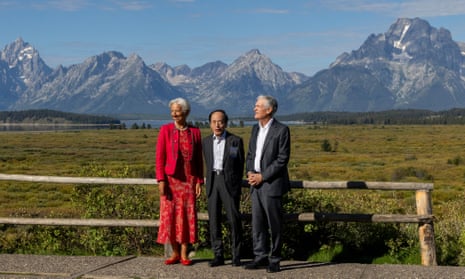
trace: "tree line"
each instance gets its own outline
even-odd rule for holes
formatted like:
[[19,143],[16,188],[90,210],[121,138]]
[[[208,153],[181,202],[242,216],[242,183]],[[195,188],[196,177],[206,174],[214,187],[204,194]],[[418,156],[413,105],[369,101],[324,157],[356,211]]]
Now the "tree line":
[[[329,111],[317,112],[309,112],[287,115],[280,115],[279,119],[285,121],[298,121],[307,124],[325,124],[344,125],[365,124],[388,125],[426,125],[439,124],[443,125],[452,124],[465,124],[465,108],[455,108],[450,110],[438,111],[423,110],[413,109],[393,110],[374,112],[333,112]],[[5,123],[62,123],[85,124],[110,124],[115,128],[124,129],[128,128],[121,124],[120,120],[112,117],[97,115],[83,114],[64,112],[46,109],[39,109],[35,110],[13,111],[0,111],[0,122]],[[208,127],[208,122],[197,122],[191,124],[201,127]],[[243,127],[245,118],[237,123],[230,123],[231,127],[236,126]],[[139,127],[134,124],[130,129],[148,128],[152,127]]]
[[413,109],[393,110],[374,112],[312,112],[295,114],[278,117],[282,120],[287,121],[301,121],[305,123],[318,124],[335,124],[342,125],[365,124],[390,125],[402,125],[443,124],[465,124],[465,108],[456,108],[448,110],[440,111],[418,110]]
[[95,115],[64,112],[46,109],[38,109],[36,110],[12,111],[0,111],[0,122],[7,123],[62,123],[85,124],[120,124],[120,120],[111,117]]

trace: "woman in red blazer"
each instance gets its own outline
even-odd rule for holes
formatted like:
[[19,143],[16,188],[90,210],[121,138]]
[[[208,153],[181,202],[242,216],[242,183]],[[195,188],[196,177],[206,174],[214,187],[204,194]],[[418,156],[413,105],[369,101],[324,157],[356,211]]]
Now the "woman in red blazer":
[[204,183],[202,150],[200,129],[187,123],[187,117],[190,111],[190,104],[184,98],[178,98],[170,101],[169,106],[173,122],[161,126],[156,147],[156,178],[158,182],[160,195],[160,221],[157,242],[162,244],[171,243],[174,252],[171,257],[164,262],[168,265],[179,263],[191,266],[192,262],[188,257],[188,245],[194,243],[198,240],[197,229],[197,221],[196,198],[200,197],[202,184]]

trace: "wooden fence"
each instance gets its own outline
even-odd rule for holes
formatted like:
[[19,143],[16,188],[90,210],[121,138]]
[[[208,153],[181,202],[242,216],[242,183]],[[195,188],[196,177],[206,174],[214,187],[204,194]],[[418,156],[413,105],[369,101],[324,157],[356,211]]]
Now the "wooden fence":
[[[437,265],[432,209],[431,194],[433,187],[432,183],[386,182],[342,181],[323,182],[319,181],[291,181],[291,188],[316,189],[325,189],[329,190],[342,189],[377,190],[407,190],[416,192],[416,206],[417,214],[410,215],[398,214],[361,214],[327,213],[312,213],[290,214],[285,217],[290,220],[303,222],[326,221],[355,222],[392,223],[417,223],[421,250],[421,263],[426,266]],[[156,227],[160,224],[158,220],[89,219],[53,218],[6,218],[0,217],[0,224],[31,225],[70,226],[97,226]],[[67,177],[51,176],[39,176],[8,174],[0,174],[0,180],[52,183],[77,184],[149,185],[157,184],[156,179],[118,178]],[[208,220],[208,213],[198,213],[198,220]],[[245,180],[243,186],[248,186]]]

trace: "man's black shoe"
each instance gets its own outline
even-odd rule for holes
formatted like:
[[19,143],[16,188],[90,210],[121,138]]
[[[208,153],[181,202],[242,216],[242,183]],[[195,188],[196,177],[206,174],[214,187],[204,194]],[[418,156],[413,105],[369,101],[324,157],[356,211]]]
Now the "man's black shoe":
[[267,272],[270,273],[280,272],[280,264],[278,263],[270,263],[268,267],[267,268]]
[[224,265],[224,259],[220,257],[216,257],[211,261],[209,262],[209,266],[212,267],[214,267]]
[[259,261],[253,261],[249,263],[244,265],[243,268],[246,269],[257,269],[259,268],[268,266],[268,259],[263,259]]
[[241,266],[241,263],[239,259],[233,259],[232,264],[233,267],[237,267]]

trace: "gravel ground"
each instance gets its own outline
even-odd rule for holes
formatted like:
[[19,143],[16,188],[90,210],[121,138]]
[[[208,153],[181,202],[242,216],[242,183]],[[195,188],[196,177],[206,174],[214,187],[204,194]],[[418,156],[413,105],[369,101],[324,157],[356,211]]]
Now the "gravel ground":
[[267,273],[265,269],[253,270],[246,270],[240,267],[233,267],[228,264],[220,267],[210,268],[207,261],[195,261],[192,266],[173,265],[169,266],[164,265],[164,259],[157,257],[98,257],[76,256],[52,256],[9,254],[0,254],[0,278],[72,278],[95,279],[121,279],[132,278],[137,279],[180,278],[239,278],[243,279],[250,278],[290,278],[294,279],[307,278],[420,278],[428,279],[449,278],[465,278],[465,267],[436,266],[428,267],[417,265],[378,265],[345,263],[341,264],[325,263],[314,263],[299,261],[285,261],[281,262],[282,271],[278,273]]

